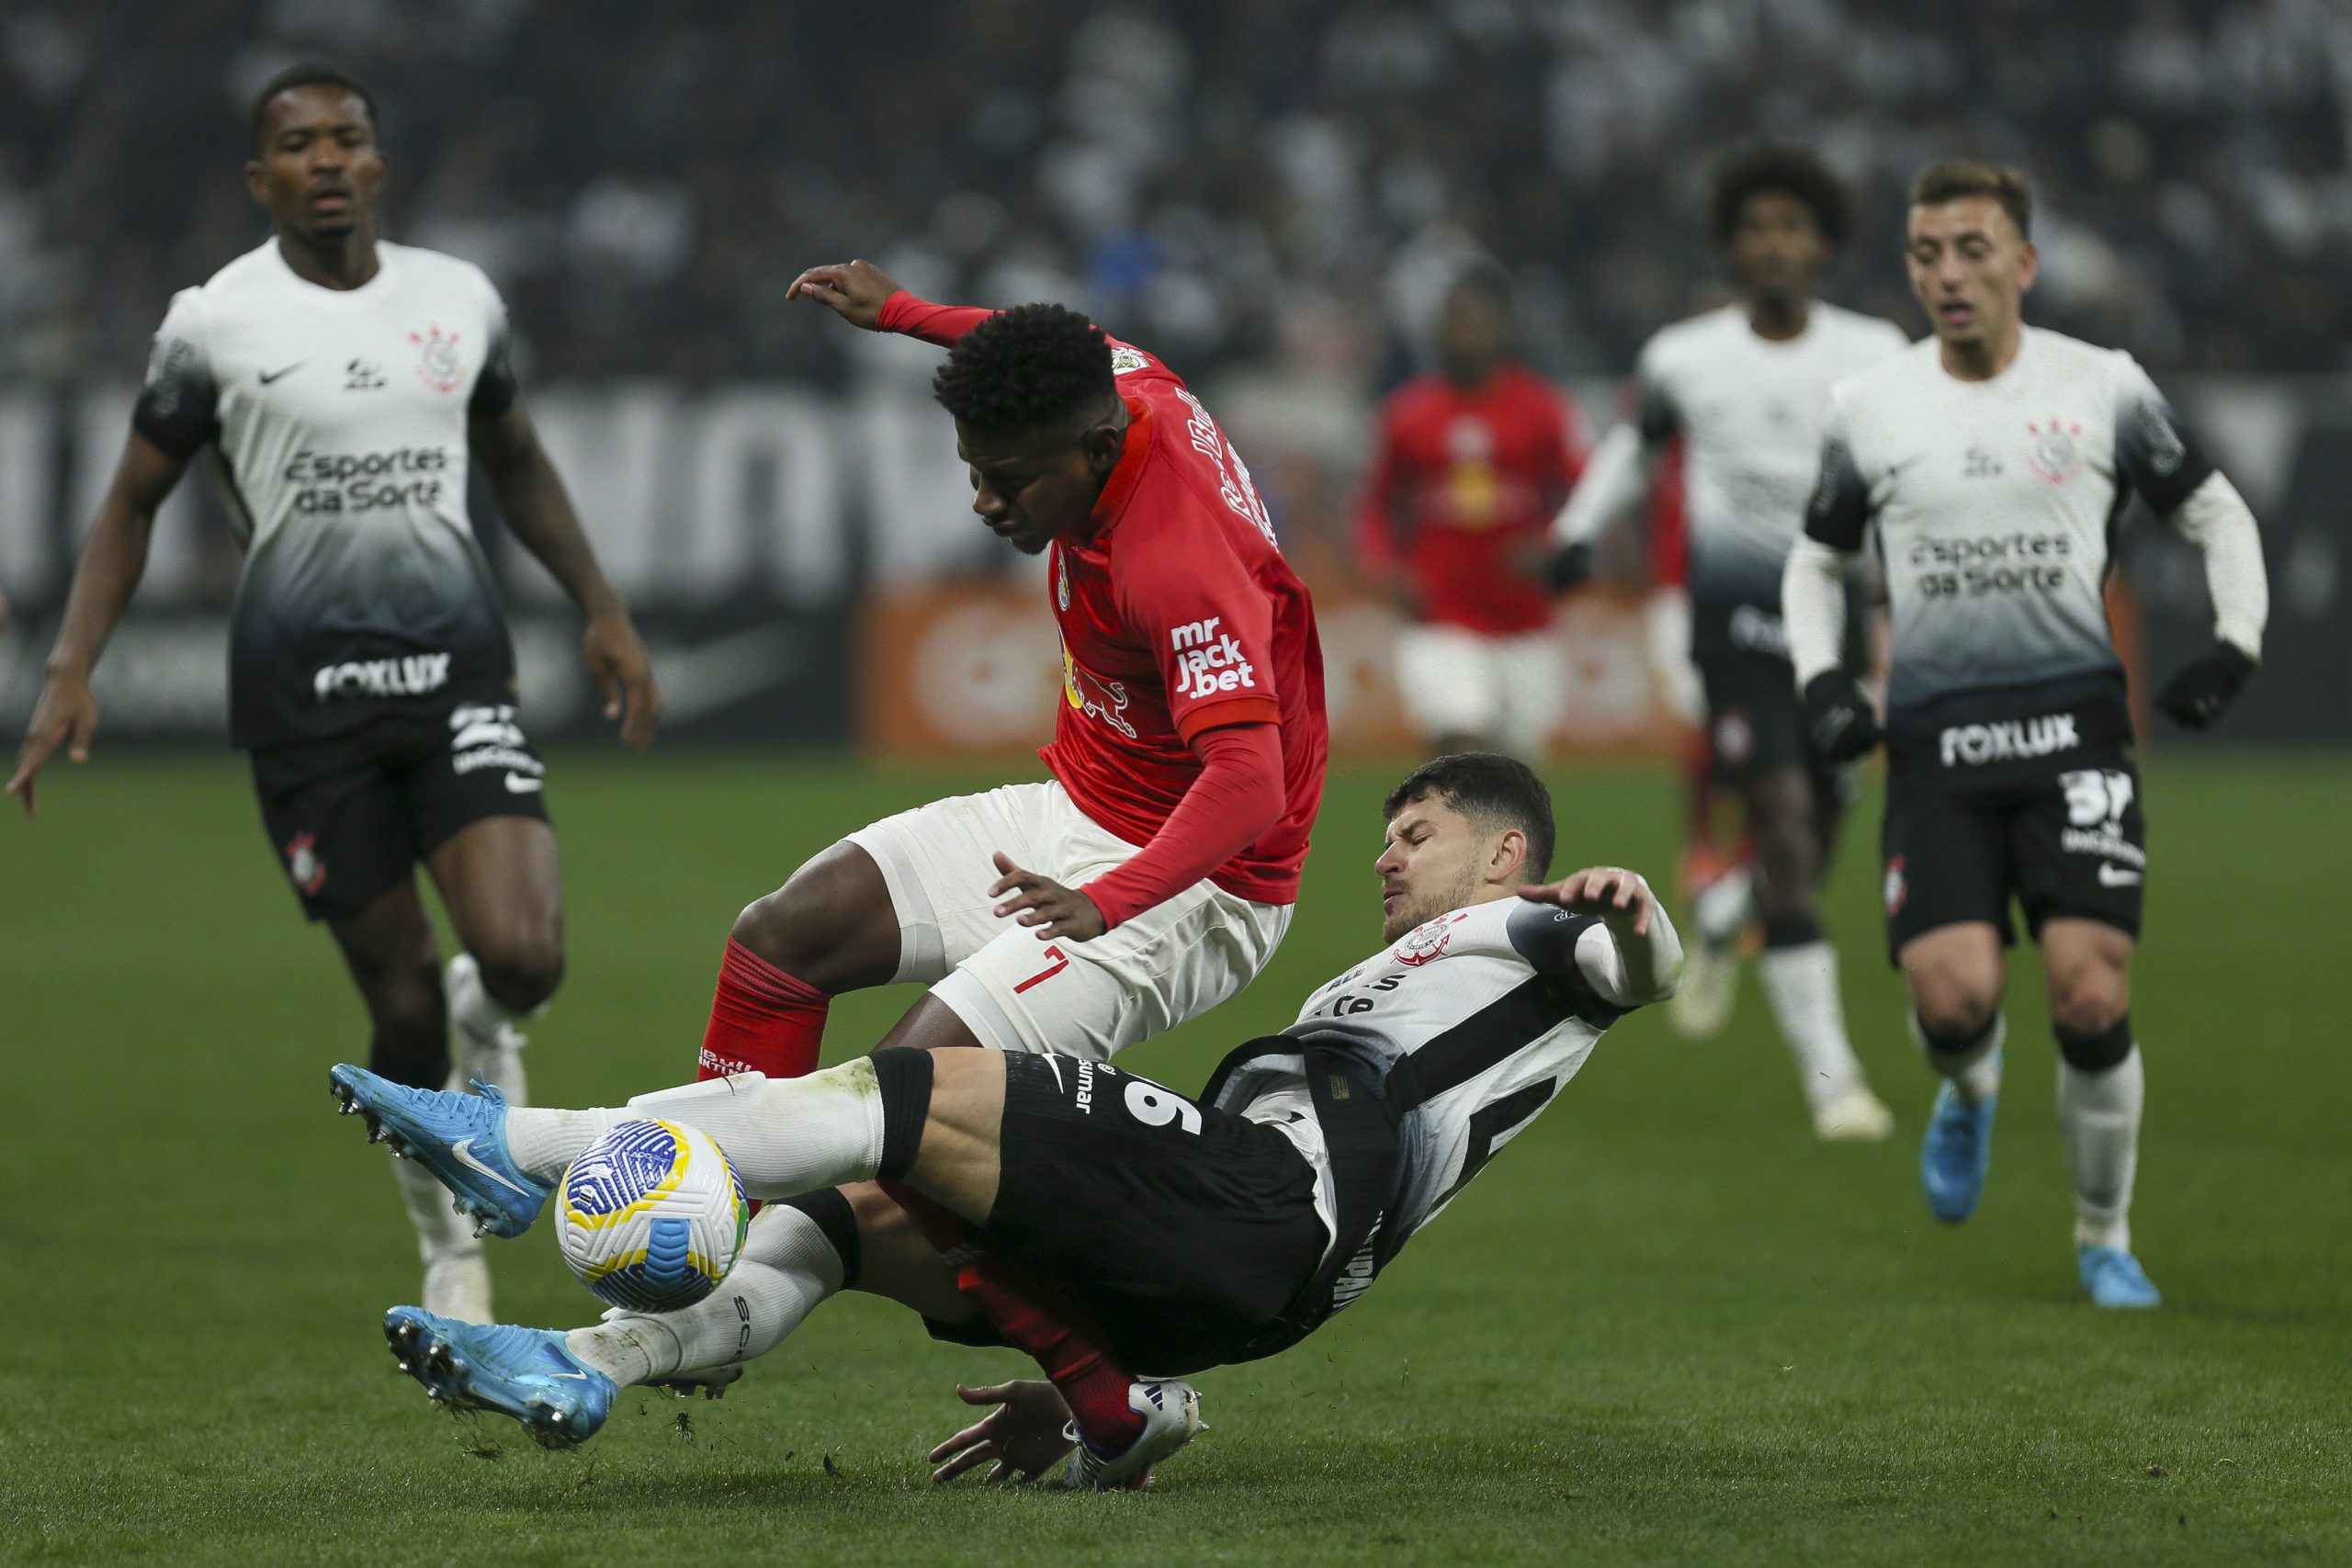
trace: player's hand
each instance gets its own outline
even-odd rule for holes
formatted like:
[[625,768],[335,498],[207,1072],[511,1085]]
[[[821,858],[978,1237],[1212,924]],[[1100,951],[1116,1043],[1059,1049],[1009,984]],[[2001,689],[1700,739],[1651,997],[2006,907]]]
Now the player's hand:
[[582,637],[582,659],[604,700],[603,716],[621,721],[620,738],[630,749],[642,750],[650,743],[663,706],[644,646],[627,612],[620,611],[591,618]]
[[1051,1383],[1035,1381],[1015,1381],[998,1385],[971,1388],[957,1384],[956,1395],[967,1404],[999,1406],[988,1416],[930,1450],[928,1460],[940,1467],[933,1474],[933,1483],[944,1483],[983,1463],[994,1463],[985,1481],[993,1484],[1012,1479],[1031,1481],[1059,1461],[1075,1445],[1066,1434],[1071,1413]]
[[1517,891],[1521,898],[1556,906],[1573,913],[1593,916],[1622,924],[1630,919],[1632,935],[1645,936],[1658,903],[1643,876],[1621,867],[1598,866],[1580,870],[1553,885],[1522,885]]
[[1803,705],[1806,726],[1815,750],[1826,761],[1840,763],[1856,760],[1880,745],[1884,735],[1871,702],[1855,677],[1849,671],[1829,670],[1817,674],[1804,687]]
[[852,324],[868,331],[878,330],[881,307],[900,286],[872,264],[862,259],[812,267],[800,274],[787,288],[786,300],[806,297],[827,305]]
[[1068,887],[1047,877],[1021,869],[1004,853],[997,851],[991,859],[1002,876],[989,890],[989,897],[1006,898],[992,910],[997,917],[1017,916],[1019,925],[1036,928],[1039,940],[1090,941],[1103,934],[1108,925],[1096,904],[1084,892]]
[[2177,673],[2154,698],[2156,706],[2184,727],[2201,730],[2213,723],[2248,681],[2256,667],[2254,660],[2233,643],[2218,640],[2211,650]]
[[1589,543],[1574,542],[1563,545],[1551,551],[1544,562],[1544,581],[1553,593],[1564,593],[1589,581],[1594,572],[1595,552]]
[[62,744],[70,761],[79,764],[88,760],[90,739],[96,727],[98,709],[85,676],[53,674],[45,682],[28,725],[14,774],[5,788],[6,794],[21,797],[28,818],[37,816],[36,780],[38,773]]

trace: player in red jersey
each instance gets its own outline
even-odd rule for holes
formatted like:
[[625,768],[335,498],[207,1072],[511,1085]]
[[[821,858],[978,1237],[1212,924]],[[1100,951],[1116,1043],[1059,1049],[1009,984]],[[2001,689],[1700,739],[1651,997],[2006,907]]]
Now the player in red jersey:
[[1380,411],[1376,451],[1357,515],[1359,554],[1366,569],[1395,589],[1416,623],[1396,641],[1396,680],[1407,716],[1422,740],[1441,754],[1498,749],[1532,761],[1543,757],[1566,701],[1566,671],[1560,649],[1550,635],[1554,602],[1544,575],[1546,528],[1582,468],[1586,446],[1575,406],[1541,377],[1505,357],[1512,323],[1506,285],[1491,269],[1476,269],[1458,279],[1445,297],[1438,333],[1439,367],[1391,393]]
[[[1319,647],[1307,592],[1283,558],[1246,467],[1207,412],[1167,366],[1057,305],[1029,305],[1001,312],[920,302],[869,263],[853,262],[804,272],[787,292],[828,305],[857,327],[912,335],[950,349],[933,389],[955,421],[980,520],[1023,553],[1046,555],[1048,592],[1062,638],[1065,687],[1052,743],[1041,751],[1052,778],[936,802],[876,822],[820,852],[738,918],[728,943],[700,1061],[705,1077],[750,1071],[791,1077],[815,1067],[830,998],[844,990],[917,980],[932,987],[877,1045],[1053,1052],[1099,1060],[1222,1002],[1258,975],[1285,933],[1323,784],[1327,741]],[[963,1284],[1001,1337],[1035,1356],[1069,1398],[1086,1438],[1107,1450],[1137,1441],[1146,1419],[1130,1406],[1130,1383],[1067,1292],[983,1255],[962,1269]],[[909,1212],[943,1247],[960,1240],[956,1224],[911,1201]]]

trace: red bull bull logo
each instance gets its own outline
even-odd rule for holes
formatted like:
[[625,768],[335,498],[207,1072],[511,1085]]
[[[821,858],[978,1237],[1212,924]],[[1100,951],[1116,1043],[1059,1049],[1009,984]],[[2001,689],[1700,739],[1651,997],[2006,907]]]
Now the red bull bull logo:
[[1102,680],[1080,666],[1064,645],[1063,651],[1065,695],[1069,706],[1094,717],[1131,739],[1136,738],[1136,730],[1124,715],[1130,702],[1124,682]]

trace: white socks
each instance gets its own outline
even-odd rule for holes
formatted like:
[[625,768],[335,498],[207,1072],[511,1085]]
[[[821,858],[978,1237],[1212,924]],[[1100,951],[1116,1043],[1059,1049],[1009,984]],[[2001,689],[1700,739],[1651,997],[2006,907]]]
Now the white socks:
[[1763,950],[1757,967],[1779,1027],[1795,1060],[1807,1106],[1816,1110],[1864,1086],[1864,1074],[1849,1043],[1842,1010],[1837,954],[1826,940]]
[[492,998],[481,979],[478,962],[462,952],[450,961],[444,973],[445,1001],[450,1028],[452,1089],[462,1092],[475,1077],[501,1089],[511,1105],[527,1103],[527,1087],[522,1055],[526,1037],[514,1025],[524,1016]]
[[1691,902],[1692,922],[1702,939],[1713,946],[1725,946],[1735,942],[1755,916],[1753,894],[1754,877],[1751,868],[1744,865],[1720,876],[1697,892]]
[[2129,1212],[2136,1168],[2136,1145],[2144,1097],[2143,1056],[2135,1044],[2120,1063],[2103,1073],[2086,1073],[2061,1060],[2058,1074],[2058,1107],[2076,1200],[2076,1243],[2130,1250]]
[[792,1079],[770,1079],[758,1073],[740,1074],[634,1097],[625,1108],[567,1111],[521,1108],[510,1111],[507,1121],[508,1153],[533,1179],[556,1183],[581,1152],[616,1122],[637,1117],[660,1118],[696,1128],[720,1144],[754,1200],[783,1198],[820,1188],[873,1179],[878,1173],[884,1144],[884,1104],[872,1057],[863,1057],[838,1066]]
[[613,1314],[597,1325],[571,1332],[565,1343],[573,1355],[624,1385],[662,1380],[752,1359],[779,1345],[820,1304],[843,1286],[843,1262],[817,1223],[797,1208],[780,1204],[766,1207],[752,1221],[741,1257],[714,1295],[684,1311],[655,1315]]
[[1951,1082],[1962,1103],[1973,1107],[1998,1094],[2000,1080],[2000,1047],[2006,1036],[2006,1017],[1996,1012],[1984,1032],[1961,1052],[1947,1052],[1929,1048],[1915,1010],[1908,1021],[1911,1032],[1931,1066]]

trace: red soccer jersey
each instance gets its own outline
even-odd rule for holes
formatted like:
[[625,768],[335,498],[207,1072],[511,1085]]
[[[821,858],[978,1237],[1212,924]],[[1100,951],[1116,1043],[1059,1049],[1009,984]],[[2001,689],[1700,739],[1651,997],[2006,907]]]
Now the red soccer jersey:
[[1359,548],[1374,571],[1407,579],[1429,620],[1493,636],[1540,630],[1551,621],[1552,597],[1531,566],[1542,559],[1550,524],[1586,459],[1581,423],[1572,404],[1545,380],[1521,367],[1505,365],[1480,388],[1465,390],[1438,373],[1422,376],[1390,394],[1380,412],[1376,455],[1358,515]]
[[[1111,833],[1141,846],[1154,838],[1203,768],[1188,742],[1204,729],[1260,721],[1279,726],[1286,808],[1273,828],[1210,874],[1218,887],[1259,903],[1294,903],[1324,779],[1329,742],[1319,647],[1309,595],[1277,549],[1269,516],[1238,455],[1184,382],[1151,354],[1113,339],[1114,372],[1130,419],[1124,451],[1094,508],[1095,530],[1084,543],[1057,540],[1048,554],[1048,587],[1063,648],[1064,693],[1053,741],[1039,753],[1081,810]],[[881,326],[948,344],[992,312],[929,306],[901,292],[885,305]]]

